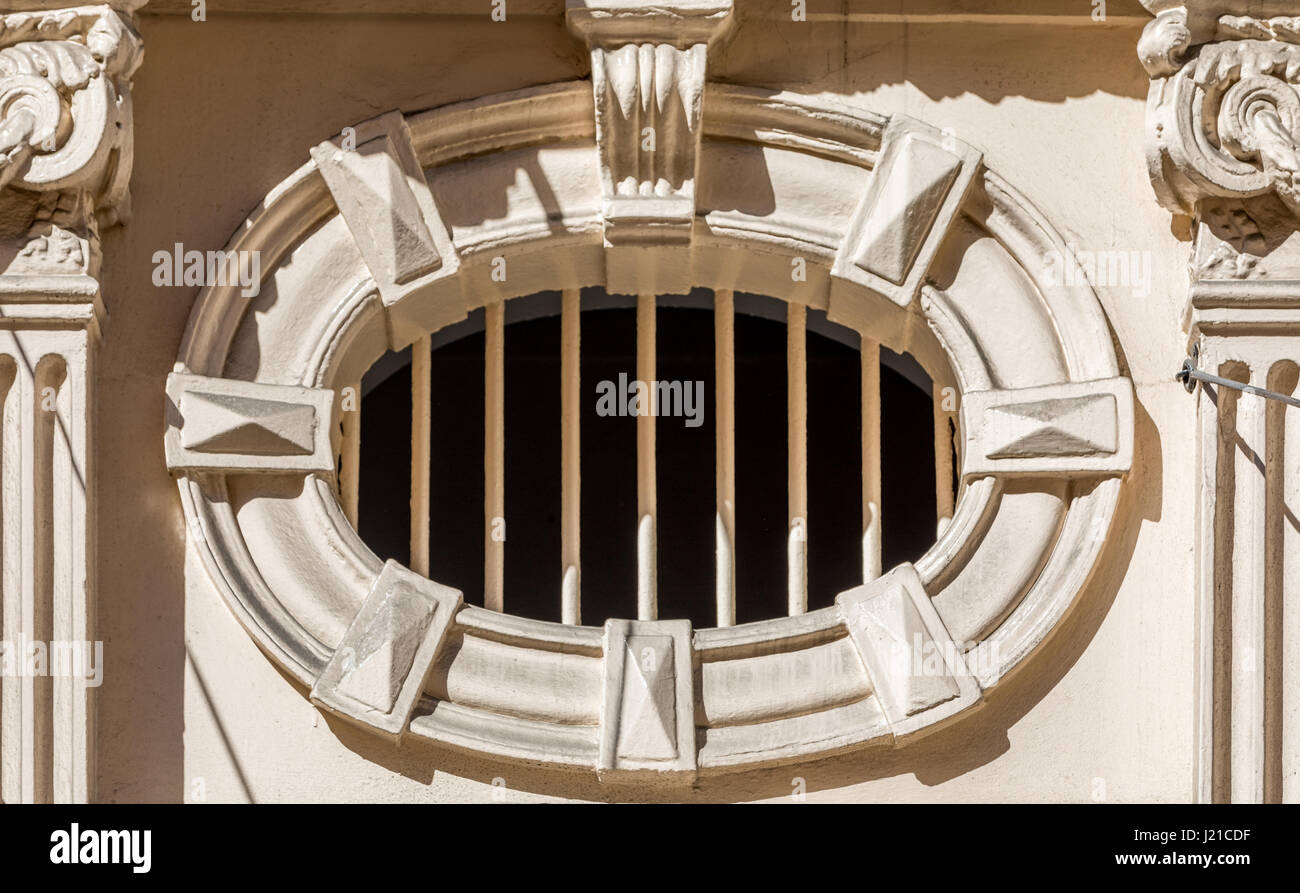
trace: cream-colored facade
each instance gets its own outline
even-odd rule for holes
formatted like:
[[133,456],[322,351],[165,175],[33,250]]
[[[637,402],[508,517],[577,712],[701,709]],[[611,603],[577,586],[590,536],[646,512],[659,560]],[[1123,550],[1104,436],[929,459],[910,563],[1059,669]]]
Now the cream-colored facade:
[[[372,0],[365,2],[139,1],[76,7],[11,1],[0,29],[0,383],[3,387],[1,642],[102,645],[102,684],[9,666],[0,682],[0,801],[645,801],[1300,801],[1300,526],[1300,410],[1260,394],[1173,376],[1194,348],[1196,370],[1292,396],[1300,363],[1300,5],[1283,2],[946,2],[831,4],[777,0]],[[701,628],[658,611],[659,495],[675,484],[655,464],[655,417],[639,416],[626,546],[636,577],[636,616],[604,618],[583,595],[578,441],[593,401],[579,389],[580,289],[601,287],[637,308],[636,377],[655,379],[655,302],[699,288],[712,296],[715,519],[716,623]],[[516,617],[502,577],[506,501],[500,335],[511,300],[559,291],[560,389],[562,550],[535,578],[556,597],[558,623]],[[788,467],[772,470],[789,506],[787,615],[736,625],[736,475],[734,318],[749,292],[786,304]],[[807,483],[805,325],[821,314],[859,339],[861,472],[861,582],[809,611]],[[429,556],[429,338],[474,313],[485,331],[483,510],[485,575],[481,605],[444,583]],[[881,565],[881,349],[912,356],[934,382],[937,471],[937,539],[916,562]],[[368,367],[412,345],[410,558],[383,562],[357,533],[359,387]]]

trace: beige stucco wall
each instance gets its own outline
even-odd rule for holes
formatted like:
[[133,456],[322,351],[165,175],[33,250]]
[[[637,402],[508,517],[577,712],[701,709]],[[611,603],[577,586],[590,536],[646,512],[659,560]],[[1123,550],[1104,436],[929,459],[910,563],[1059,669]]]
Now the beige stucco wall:
[[[163,387],[198,289],[153,287],[151,254],[176,242],[202,249],[221,247],[268,190],[305,160],[308,148],[348,125],[394,108],[411,111],[519,87],[586,76],[586,57],[558,19],[415,18],[211,16],[207,22],[146,14],[141,24],[148,55],[135,84],[134,220],[104,236],[104,292],[109,311],[98,377],[99,616],[107,669],[99,698],[98,793],[102,801],[247,800],[441,801],[490,799],[494,777],[504,779],[506,801],[563,795],[594,799],[634,793],[601,787],[593,777],[521,769],[412,743],[399,748],[322,715],[259,651],[218,597],[194,554],[187,553],[180,502],[162,459]],[[1112,537],[1095,579],[1045,649],[989,694],[979,713],[900,751],[868,750],[818,763],[700,781],[695,800],[785,799],[796,776],[806,779],[809,800],[889,800],[1184,801],[1192,796],[1194,404],[1171,377],[1184,350],[1180,326],[1187,250],[1152,197],[1141,150],[1147,78],[1134,56],[1138,26],[807,24],[800,30],[743,17],[731,43],[710,62],[713,79],[841,97],[878,113],[902,112],[953,132],[985,151],[986,163],[1017,186],[1071,242],[1086,250],[1151,251],[1154,287],[1143,297],[1126,288],[1097,288],[1137,394],[1137,456]]]

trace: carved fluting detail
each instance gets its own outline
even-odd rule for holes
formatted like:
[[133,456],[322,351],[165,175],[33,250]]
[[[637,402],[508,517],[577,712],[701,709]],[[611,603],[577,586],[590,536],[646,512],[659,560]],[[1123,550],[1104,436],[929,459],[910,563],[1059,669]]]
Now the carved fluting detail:
[[730,22],[731,0],[682,0],[665,3],[630,3],[611,0],[570,0],[566,14],[571,29],[585,40],[591,50],[597,141],[600,155],[604,226],[607,245],[671,244],[689,242],[695,212],[695,180],[708,47]]
[[1158,16],[1147,27],[1137,50],[1153,81],[1148,106],[1148,160],[1153,182],[1163,205],[1173,210],[1195,216],[1197,202],[1205,198],[1246,198],[1275,193],[1295,215],[1300,215],[1300,41],[1297,28],[1300,18],[1283,16],[1268,18],[1234,14],[1224,3],[1217,7],[1205,3],[1165,8],[1166,4],[1151,2]]
[[644,225],[654,229],[679,227],[690,228],[694,213],[695,151],[698,139],[705,66],[705,47],[698,44],[684,50],[667,45],[631,44],[611,50],[593,49],[593,82],[597,106],[597,134],[601,150],[605,221],[610,242],[618,240],[627,226]]

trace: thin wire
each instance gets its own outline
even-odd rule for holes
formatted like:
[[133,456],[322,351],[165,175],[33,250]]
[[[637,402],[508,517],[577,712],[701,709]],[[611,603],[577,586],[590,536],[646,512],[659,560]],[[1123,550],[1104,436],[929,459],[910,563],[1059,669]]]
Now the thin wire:
[[1175,379],[1185,384],[1189,392],[1194,388],[1191,384],[1192,380],[1228,387],[1248,394],[1278,401],[1300,409],[1300,399],[1288,395],[1225,378],[1202,371],[1195,367],[1193,360],[1189,359],[1184,363],[1184,367],[1176,374]]

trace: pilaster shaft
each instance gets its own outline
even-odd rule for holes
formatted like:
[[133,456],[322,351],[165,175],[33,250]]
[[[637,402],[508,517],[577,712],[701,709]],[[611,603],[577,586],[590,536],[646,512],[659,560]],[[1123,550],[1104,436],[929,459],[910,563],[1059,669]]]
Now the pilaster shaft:
[[[1295,393],[1300,344],[1300,207],[1300,22],[1291,3],[1250,0],[1143,0],[1156,16],[1139,43],[1139,56],[1151,76],[1147,124],[1148,165],[1158,199],[1173,212],[1191,217],[1194,236],[1186,327],[1202,368],[1255,387]],[[1294,558],[1297,542],[1295,493],[1300,492],[1300,411],[1228,388],[1205,385],[1200,389],[1197,563],[1196,797],[1202,801],[1270,802],[1300,799],[1300,649],[1290,643],[1300,609],[1300,563]]]
[[128,17],[138,2],[98,5],[4,14],[0,33],[0,327],[0,639],[5,649],[0,672],[0,802],[86,802],[94,797],[93,691],[102,674],[102,648],[96,648],[93,573],[94,481],[91,464],[93,361],[103,315],[98,278],[100,228],[122,222],[129,208],[127,185],[131,168],[130,78],[141,60],[141,46]]

